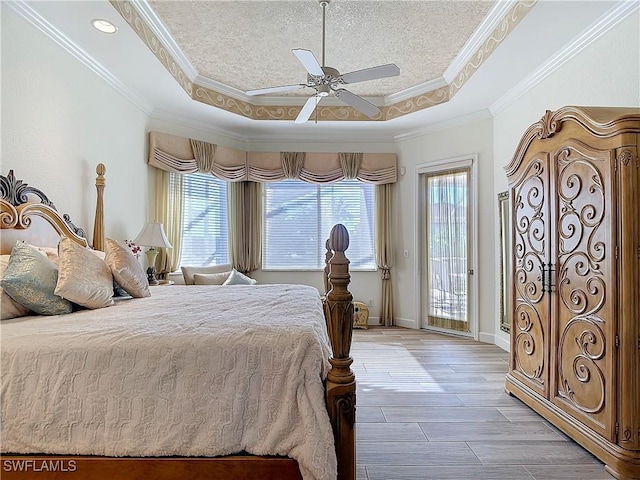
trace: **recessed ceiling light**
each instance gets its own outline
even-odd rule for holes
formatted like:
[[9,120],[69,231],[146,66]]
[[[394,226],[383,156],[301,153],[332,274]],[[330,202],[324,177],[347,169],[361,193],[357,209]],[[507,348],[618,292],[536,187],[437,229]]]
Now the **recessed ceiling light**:
[[91,22],[94,27],[98,30],[104,33],[112,34],[117,31],[117,27],[107,20],[101,19],[93,19]]

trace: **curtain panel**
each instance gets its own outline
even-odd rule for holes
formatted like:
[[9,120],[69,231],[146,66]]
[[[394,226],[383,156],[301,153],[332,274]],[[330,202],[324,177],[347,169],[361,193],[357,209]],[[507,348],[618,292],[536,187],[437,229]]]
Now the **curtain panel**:
[[261,268],[262,258],[262,191],[260,183],[246,181],[231,183],[228,187],[228,200],[227,204],[228,214],[228,233],[230,262],[235,269],[245,274]]
[[376,217],[375,226],[375,239],[376,261],[377,265],[380,270],[382,279],[382,295],[380,317],[380,323],[386,326],[390,326],[394,324],[393,311],[393,293],[391,275],[391,269],[393,265],[394,253],[394,248],[393,241],[394,231],[392,223],[393,201],[393,197],[392,184],[376,185],[375,196],[375,213]]
[[162,170],[156,168],[155,175],[155,193],[156,197],[155,206],[155,221],[162,223],[169,241],[173,248],[169,249],[165,248],[161,248],[157,257],[155,266],[158,272],[165,273],[176,271],[180,264],[180,258],[182,242],[182,214],[183,208],[182,175],[180,175]]
[[248,181],[265,183],[294,178],[307,182],[319,184],[333,182],[345,179],[354,179],[371,184],[388,184],[397,182],[396,155],[387,153],[354,153],[344,152],[336,153],[298,152],[247,152],[231,148],[158,132],[150,132],[148,164],[160,169],[181,174],[193,173],[197,171],[208,172],[221,179],[230,182]]

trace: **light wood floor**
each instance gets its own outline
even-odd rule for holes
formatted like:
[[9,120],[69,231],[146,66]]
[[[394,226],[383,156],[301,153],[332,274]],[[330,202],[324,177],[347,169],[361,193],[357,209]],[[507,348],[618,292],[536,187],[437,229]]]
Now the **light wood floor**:
[[564,435],[522,403],[504,392],[504,376],[508,369],[508,354],[495,346],[449,336],[398,328],[373,327],[368,330],[355,330],[352,352],[357,382],[357,480],[441,479],[464,480],[609,480],[614,478],[606,473],[601,462]]

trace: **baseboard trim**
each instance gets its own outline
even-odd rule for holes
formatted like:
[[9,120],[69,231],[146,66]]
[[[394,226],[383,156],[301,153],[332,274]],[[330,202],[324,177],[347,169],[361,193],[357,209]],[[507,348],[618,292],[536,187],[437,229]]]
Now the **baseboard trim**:
[[417,321],[413,319],[409,319],[398,317],[396,317],[394,322],[396,326],[413,329],[419,329],[419,326]]
[[510,352],[510,343],[509,339],[506,339],[499,335],[495,335],[495,345],[504,350],[507,352]]
[[493,334],[483,332],[479,332],[478,337],[478,341],[484,343],[495,344],[496,336]]

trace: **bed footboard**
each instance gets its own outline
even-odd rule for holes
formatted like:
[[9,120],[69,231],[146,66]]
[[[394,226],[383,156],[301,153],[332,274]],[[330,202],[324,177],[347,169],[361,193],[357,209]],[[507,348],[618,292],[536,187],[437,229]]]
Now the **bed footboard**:
[[350,283],[349,262],[344,253],[349,245],[349,237],[346,228],[339,224],[333,227],[327,245],[327,250],[333,252],[328,261],[328,289],[324,302],[324,312],[333,353],[330,359],[331,369],[328,374],[326,384],[326,396],[327,408],[334,434],[337,458],[339,480],[355,480],[355,417],[356,389],[355,376],[350,367],[353,361],[350,355],[353,325],[353,298],[347,287]]

